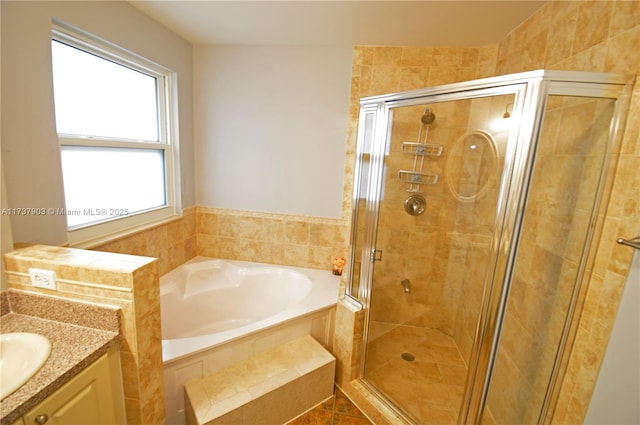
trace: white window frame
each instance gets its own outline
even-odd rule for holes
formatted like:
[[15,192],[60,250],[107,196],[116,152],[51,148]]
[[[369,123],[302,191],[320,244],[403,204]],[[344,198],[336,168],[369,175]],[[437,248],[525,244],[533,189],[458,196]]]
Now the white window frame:
[[[52,40],[61,42],[102,58],[133,69],[157,78],[159,141],[155,142],[99,137],[92,137],[64,134],[58,134],[60,150],[65,145],[96,147],[107,147],[149,149],[164,151],[166,205],[121,217],[112,218],[105,221],[91,223],[66,229],[69,246],[87,248],[172,220],[182,215],[180,199],[179,170],[179,153],[178,138],[175,124],[177,115],[176,73],[166,68],[115,45],[69,27],[63,23],[54,21],[52,32]],[[74,213],[66,210],[66,214]]]

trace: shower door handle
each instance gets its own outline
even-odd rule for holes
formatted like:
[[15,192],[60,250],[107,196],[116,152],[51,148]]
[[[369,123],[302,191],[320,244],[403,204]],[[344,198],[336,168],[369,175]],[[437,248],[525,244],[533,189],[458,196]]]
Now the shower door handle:
[[372,249],[370,257],[371,262],[381,261],[382,259],[382,250]]

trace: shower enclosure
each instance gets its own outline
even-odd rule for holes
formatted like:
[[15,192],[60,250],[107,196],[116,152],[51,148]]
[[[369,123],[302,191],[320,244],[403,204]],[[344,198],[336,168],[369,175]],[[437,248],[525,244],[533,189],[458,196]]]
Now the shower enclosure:
[[605,74],[543,70],[361,99],[354,193],[353,230],[347,297],[365,308],[365,333],[358,377],[363,385],[409,424],[549,423],[580,310],[581,283],[589,273],[591,240],[599,231],[598,209],[606,196],[607,172],[616,151],[616,134],[629,89],[628,78]]

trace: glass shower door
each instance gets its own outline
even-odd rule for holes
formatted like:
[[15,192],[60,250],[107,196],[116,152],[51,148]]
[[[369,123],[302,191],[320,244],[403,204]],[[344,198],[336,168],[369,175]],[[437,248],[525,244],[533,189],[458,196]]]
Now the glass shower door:
[[617,99],[580,96],[556,96],[548,96],[538,144],[520,238],[495,366],[487,400],[487,404],[497,423],[543,424],[553,391],[553,375],[560,373],[555,368],[560,367],[564,348],[563,340],[568,338],[569,327],[581,281],[588,259],[589,238],[595,221],[599,196],[610,147],[609,135]]
[[386,143],[380,157],[382,181],[377,200],[377,223],[373,246],[372,284],[368,296],[368,325],[363,372],[364,382],[380,393],[396,407],[400,413],[421,424],[456,423],[464,393],[476,331],[491,268],[492,241],[496,230],[502,179],[507,157],[514,153],[508,146],[511,115],[515,98],[514,93],[502,93],[424,103],[399,104],[389,109]]

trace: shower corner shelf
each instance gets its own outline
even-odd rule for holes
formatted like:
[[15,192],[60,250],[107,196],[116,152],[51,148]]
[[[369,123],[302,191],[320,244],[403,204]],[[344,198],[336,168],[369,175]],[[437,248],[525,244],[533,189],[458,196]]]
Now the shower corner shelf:
[[441,156],[443,151],[443,145],[428,144],[413,142],[402,142],[402,152],[408,154],[420,156]]
[[438,183],[438,175],[404,170],[399,170],[398,175],[399,180],[403,182],[421,185],[432,185]]

